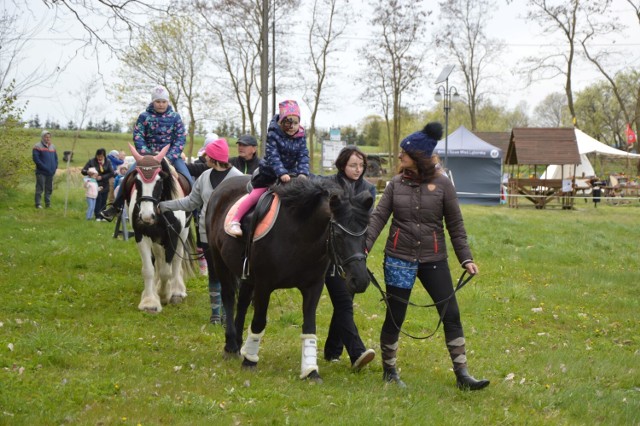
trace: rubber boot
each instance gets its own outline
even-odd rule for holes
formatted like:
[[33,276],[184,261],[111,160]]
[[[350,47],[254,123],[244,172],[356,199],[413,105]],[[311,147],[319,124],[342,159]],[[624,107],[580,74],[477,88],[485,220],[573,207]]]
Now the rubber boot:
[[320,372],[317,363],[317,338],[315,334],[301,334],[302,344],[301,371],[300,378],[303,379],[307,378],[313,371]]
[[490,384],[490,381],[486,379],[482,379],[478,380],[471,376],[468,372],[467,368],[466,367],[454,370],[457,380],[457,387],[462,390],[469,390],[473,391],[482,389],[486,387]]
[[457,380],[457,387],[462,390],[479,390],[489,385],[489,380],[484,379],[478,380],[468,374],[465,342],[465,338],[461,336],[447,341],[446,345],[453,363],[453,367]]
[[406,388],[406,384],[401,380],[396,368],[398,341],[398,336],[386,333],[382,330],[380,340],[383,369],[383,380],[387,383],[394,383],[401,388]]
[[259,359],[258,353],[261,339],[264,335],[265,330],[258,334],[252,333],[250,326],[248,330],[248,335],[244,345],[242,347],[240,352],[243,357],[248,360],[252,362],[257,363]]

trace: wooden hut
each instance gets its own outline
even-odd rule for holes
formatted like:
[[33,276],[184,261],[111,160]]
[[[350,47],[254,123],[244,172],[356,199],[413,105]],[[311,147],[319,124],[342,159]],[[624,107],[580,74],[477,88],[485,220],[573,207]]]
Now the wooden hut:
[[575,176],[563,176],[559,179],[548,179],[539,177],[549,165],[572,165],[575,174],[575,167],[581,162],[574,128],[513,128],[511,134],[505,164],[509,173],[508,187],[509,199],[509,206],[517,209],[519,199],[523,198],[532,202],[536,208],[542,209],[549,205],[553,200],[558,200],[563,209],[572,209],[575,192]]

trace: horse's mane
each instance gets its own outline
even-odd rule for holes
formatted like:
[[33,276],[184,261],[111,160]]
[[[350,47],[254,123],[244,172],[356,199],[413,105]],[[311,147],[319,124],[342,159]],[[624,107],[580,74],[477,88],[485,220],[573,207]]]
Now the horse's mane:
[[341,188],[335,183],[325,180],[297,178],[291,180],[288,184],[274,186],[274,191],[279,197],[283,206],[290,208],[294,215],[300,218],[305,218],[315,211],[318,207],[329,195],[341,192]]
[[370,212],[368,207],[365,207],[363,203],[366,198],[371,196],[368,192],[354,195],[348,191],[344,191],[342,187],[333,180],[320,178],[302,179],[297,178],[284,185],[279,185],[274,188],[274,192],[279,196],[283,206],[288,206],[298,218],[305,218],[310,216],[326,198],[337,197],[339,202],[332,205],[332,210],[335,220],[344,225],[360,229],[368,224]]

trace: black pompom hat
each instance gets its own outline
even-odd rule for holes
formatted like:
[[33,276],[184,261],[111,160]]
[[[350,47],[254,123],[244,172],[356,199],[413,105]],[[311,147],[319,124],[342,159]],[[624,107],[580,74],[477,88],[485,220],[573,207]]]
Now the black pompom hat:
[[415,132],[404,138],[401,143],[400,146],[405,152],[418,154],[420,153],[428,157],[432,155],[434,149],[438,141],[442,138],[443,130],[441,123],[437,122],[430,122],[420,131]]

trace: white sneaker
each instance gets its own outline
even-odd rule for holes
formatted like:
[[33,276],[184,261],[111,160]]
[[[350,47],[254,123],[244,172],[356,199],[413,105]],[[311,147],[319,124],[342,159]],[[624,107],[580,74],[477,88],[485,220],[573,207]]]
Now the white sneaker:
[[227,226],[225,230],[230,235],[238,237],[242,236],[242,232],[241,227],[239,222],[235,221],[231,221]]
[[360,355],[360,357],[353,363],[352,368],[353,371],[358,371],[361,369],[373,360],[375,356],[375,351],[372,349],[368,349]]

